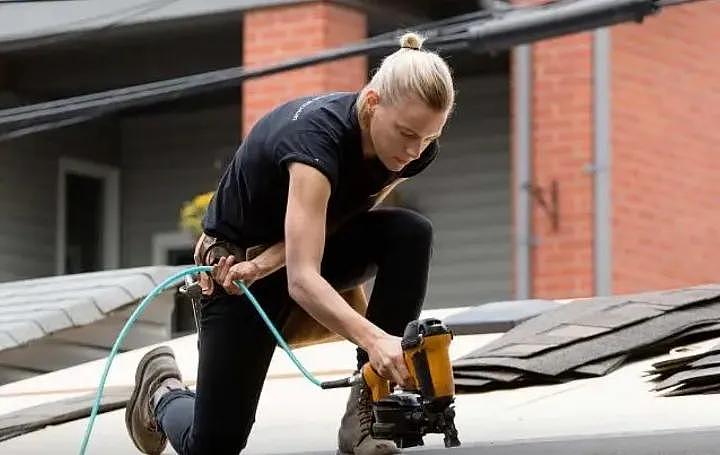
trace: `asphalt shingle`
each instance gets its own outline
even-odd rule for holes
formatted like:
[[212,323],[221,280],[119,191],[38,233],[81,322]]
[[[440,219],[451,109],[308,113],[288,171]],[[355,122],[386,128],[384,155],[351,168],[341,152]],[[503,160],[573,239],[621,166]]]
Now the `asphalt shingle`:
[[630,357],[658,353],[662,350],[694,338],[709,338],[720,333],[720,285],[704,285],[685,289],[589,299],[573,302],[541,314],[521,324],[493,342],[453,362],[453,366],[460,388],[518,385],[541,382],[552,382],[591,376],[601,376],[617,368]]
[[17,347],[31,341],[64,329],[86,325],[102,319],[110,313],[140,300],[162,281],[180,269],[179,267],[153,266],[69,275],[0,283],[0,350]]

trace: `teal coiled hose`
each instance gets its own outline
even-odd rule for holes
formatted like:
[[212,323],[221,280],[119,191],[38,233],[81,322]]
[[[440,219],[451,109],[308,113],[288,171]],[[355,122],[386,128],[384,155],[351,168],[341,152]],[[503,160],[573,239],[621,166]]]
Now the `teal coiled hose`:
[[[188,275],[212,271],[212,266],[194,266],[179,272],[169,277],[150,292],[142,301],[128,319],[119,334],[113,346],[105,364],[89,419],[83,439],[79,455],[85,454],[99,408],[105,384],[111,364],[131,327],[143,312],[147,305],[162,292],[175,286],[178,281]],[[288,355],[293,362],[308,380],[317,386],[325,388],[322,383],[309,372],[305,368],[293,353],[279,332],[270,320],[256,299],[241,280],[234,283],[242,289],[274,336],[280,346]]]

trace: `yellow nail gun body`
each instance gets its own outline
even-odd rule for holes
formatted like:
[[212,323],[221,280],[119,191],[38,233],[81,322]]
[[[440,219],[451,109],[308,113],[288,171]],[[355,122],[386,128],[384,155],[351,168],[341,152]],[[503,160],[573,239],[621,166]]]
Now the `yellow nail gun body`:
[[443,433],[446,448],[460,445],[454,421],[455,414],[454,407],[455,390],[452,369],[449,357],[449,346],[454,334],[438,319],[425,319],[411,322],[407,325],[402,341],[405,360],[413,382],[412,386],[396,393],[392,393],[389,381],[378,375],[369,363],[365,364],[359,374],[369,387],[372,396],[374,420],[372,427],[373,436],[377,439],[387,439],[395,441],[398,446],[403,448],[424,445],[423,436],[429,433]]

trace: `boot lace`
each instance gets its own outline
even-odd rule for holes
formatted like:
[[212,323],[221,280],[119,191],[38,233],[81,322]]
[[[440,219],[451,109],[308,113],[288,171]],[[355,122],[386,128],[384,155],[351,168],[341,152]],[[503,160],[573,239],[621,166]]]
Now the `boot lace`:
[[369,389],[364,385],[361,389],[358,401],[358,414],[360,425],[361,435],[361,439],[370,434],[373,420],[372,403]]

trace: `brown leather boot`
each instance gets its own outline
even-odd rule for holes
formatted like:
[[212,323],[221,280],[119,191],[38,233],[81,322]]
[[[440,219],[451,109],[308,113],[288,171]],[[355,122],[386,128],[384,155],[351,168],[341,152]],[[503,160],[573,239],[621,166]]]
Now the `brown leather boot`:
[[167,384],[181,385],[181,375],[174,358],[173,350],[166,346],[161,346],[146,353],[140,361],[137,368],[135,378],[135,386],[126,408],[125,419],[128,432],[135,445],[142,453],[154,455],[161,454],[167,443],[167,437],[160,431],[154,415],[154,407],[160,397],[171,389]]
[[365,382],[362,381],[352,386],[345,414],[342,419],[338,435],[338,455],[381,455],[396,454],[401,452],[394,442],[389,440],[373,439],[371,433],[373,418],[370,392]]

